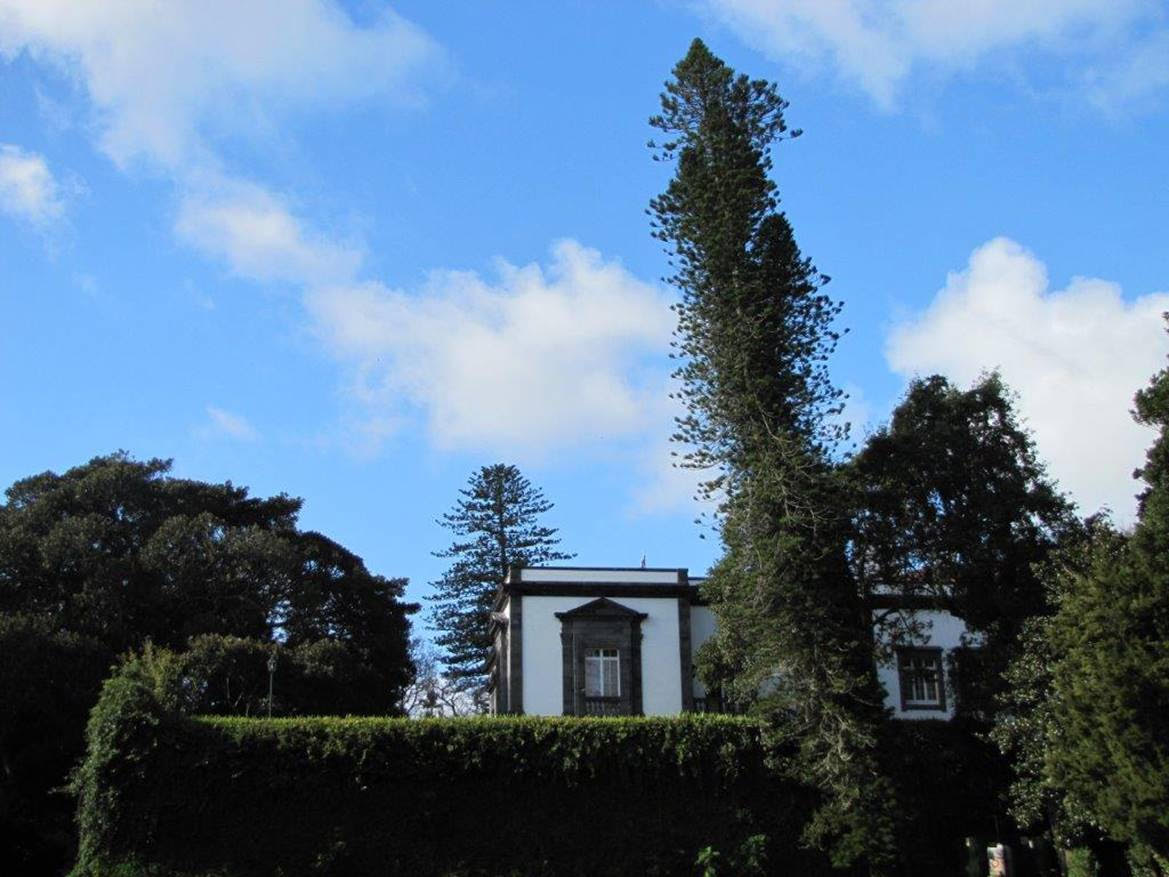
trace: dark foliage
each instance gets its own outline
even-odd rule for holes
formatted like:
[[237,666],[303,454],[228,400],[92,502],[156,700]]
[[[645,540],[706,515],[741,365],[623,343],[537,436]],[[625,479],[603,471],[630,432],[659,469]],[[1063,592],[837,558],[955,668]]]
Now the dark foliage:
[[[0,618],[6,619],[0,661],[15,674],[2,709],[10,710],[3,755],[16,772],[7,774],[1,832],[18,836],[22,845],[43,850],[42,861],[69,856],[68,830],[34,814],[56,811],[58,798],[50,791],[65,782],[68,766],[80,756],[82,723],[113,656],[149,642],[180,651],[191,637],[218,634],[271,642],[282,638],[308,664],[316,661],[319,692],[312,698],[339,711],[390,711],[413,674],[408,654],[409,614],[417,608],[400,601],[405,582],[371,575],[359,558],[321,535],[296,529],[300,501],[283,495],[260,500],[230,483],[212,484],[169,477],[167,460],[137,461],[122,453],[91,460],[60,475],[48,472],[15,482],[0,509]],[[35,681],[49,686],[38,693],[31,686]],[[39,655],[34,668],[26,655]],[[25,831],[31,817],[38,825]]]
[[396,694],[351,647],[335,640],[320,640],[291,647],[221,635],[207,634],[191,639],[187,649],[177,652],[148,645],[139,658],[141,673],[151,680],[157,697],[169,708],[189,715],[259,716],[268,713],[269,661],[275,656],[271,710],[273,716],[321,715],[392,715],[397,705]]
[[5,614],[0,616],[0,846],[3,869],[9,873],[59,873],[69,864],[74,850],[73,801],[64,792],[50,790],[63,785],[82,748],[84,724],[114,657],[95,639],[57,630],[44,618]]
[[954,387],[941,375],[913,381],[887,426],[876,431],[851,463],[859,496],[853,559],[855,576],[865,585],[894,585],[905,594],[928,593],[946,597],[971,629],[991,633],[1000,625],[1014,625],[1047,609],[1044,590],[1033,569],[1075,524],[1069,503],[1048,480],[1029,434],[1018,423],[1009,393],[998,376],[990,373],[965,392]]
[[359,558],[320,534],[298,530],[295,523],[302,501],[283,495],[267,499],[249,498],[245,488],[168,477],[169,461],[136,461],[123,454],[96,458],[61,475],[47,473],[18,481],[7,492],[8,502],[0,516],[0,612],[41,613],[57,628],[91,636],[115,652],[139,648],[146,642],[182,649],[190,637],[211,633],[269,640],[285,637],[290,645],[327,638],[351,644],[384,679],[387,687],[400,689],[409,681],[408,614],[416,608],[400,601],[405,582],[371,575]]
[[864,858],[878,870],[891,864],[891,800],[874,753],[881,712],[863,606],[846,564],[846,496],[829,455],[841,431],[832,425],[842,397],[829,379],[826,365],[839,337],[832,325],[840,309],[821,289],[826,280],[801,253],[770,178],[772,146],[787,136],[783,101],[773,84],[737,75],[697,40],[675,68],[652,123],[665,137],[655,157],[676,165],[666,191],[651,202],[655,236],[665,243],[674,273],[668,280],[679,290],[677,342],[681,363],[676,372],[686,410],[674,439],[688,446],[684,464],[710,472],[704,494],[717,499],[725,552],[704,587],[719,620],[719,631],[699,656],[703,674],[736,701],[751,701],[764,683],[774,694],[762,706],[783,717],[777,726],[798,748],[788,768],[824,791],[823,804],[808,822],[806,837],[829,848],[840,863]]
[[[965,711],[989,719],[1003,669],[1014,650],[1021,625],[1029,618],[1050,611],[1045,590],[1035,570],[1058,544],[1075,533],[1078,527],[1070,505],[1047,478],[1030,435],[1019,425],[1009,393],[999,377],[991,373],[963,392],[938,375],[913,381],[887,426],[876,431],[848,466],[856,497],[851,558],[854,576],[866,592],[889,587],[904,595],[936,597],[981,636],[985,649],[966,655],[960,704]],[[884,631],[889,642],[901,633],[911,638],[917,631],[898,629],[902,617],[892,612]]]
[[575,556],[558,550],[557,529],[542,526],[538,520],[554,506],[514,465],[498,464],[482,467],[470,477],[451,511],[438,521],[456,537],[450,547],[434,556],[453,560],[450,567],[434,585],[433,607],[428,620],[438,632],[435,641],[445,652],[446,675],[460,687],[481,694],[486,686],[487,663],[491,646],[491,613],[494,600],[511,566],[538,566]]
[[880,755],[894,786],[899,807],[896,819],[898,842],[898,873],[906,877],[928,877],[963,873],[958,864],[967,860],[966,837],[977,838],[982,846],[1000,839],[1018,847],[1018,836],[1004,811],[1003,790],[1009,781],[1009,769],[996,748],[986,740],[980,722],[915,720],[890,722],[883,731]]
[[1130,536],[1116,532],[1106,520],[1091,520],[1084,538],[1069,543],[1044,570],[1055,613],[1032,624],[1025,632],[1023,652],[1008,670],[1011,687],[995,731],[996,739],[1018,767],[1013,793],[1019,818],[1048,822],[1059,836],[1107,849],[1106,837],[1127,844],[1134,869],[1151,875],[1169,873],[1169,657],[1169,398],[1169,369],[1165,369],[1136,398],[1136,419],[1159,430],[1137,475],[1148,485],[1140,496],[1139,521]]
[[78,778],[83,853],[76,874],[131,873],[245,875],[336,873],[449,874],[690,874],[705,847],[731,873],[826,873],[826,862],[794,843],[810,793],[770,773],[759,722],[742,718],[702,716],[673,719],[568,719],[492,718],[414,721],[387,719],[186,719],[162,708],[140,668],[132,664],[108,682],[88,729],[89,753]]

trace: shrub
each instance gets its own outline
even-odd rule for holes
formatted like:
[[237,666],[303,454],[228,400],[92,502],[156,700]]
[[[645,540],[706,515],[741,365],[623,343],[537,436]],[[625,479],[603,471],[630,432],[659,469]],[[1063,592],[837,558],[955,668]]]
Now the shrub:
[[899,808],[898,838],[901,873],[908,875],[938,875],[962,872],[959,865],[967,859],[966,837],[976,837],[981,847],[992,839],[1018,845],[1019,839],[1012,822],[1005,814],[1003,795],[1010,779],[1006,763],[995,747],[984,738],[981,725],[959,719],[954,721],[918,720],[889,722],[880,746],[887,773],[892,777]]
[[268,661],[275,653],[276,665],[271,713],[276,716],[339,714],[377,715],[396,714],[395,691],[349,645],[333,640],[317,640],[289,648],[253,639],[211,634],[191,638],[185,651],[175,652],[149,645],[131,661],[140,665],[141,674],[165,707],[186,714],[258,716],[267,713],[269,680]]
[[814,802],[807,791],[779,781],[769,770],[759,722],[742,717],[692,716],[668,719],[557,719],[524,717],[423,720],[372,718],[188,718],[163,708],[140,665],[131,665],[108,682],[88,728],[89,754],[76,780],[83,848],[76,875],[105,875],[121,869],[163,875],[233,875],[339,873],[482,874],[557,874],[690,873],[703,854],[705,867],[717,861],[720,873],[750,873],[751,867],[810,875],[827,871],[822,859],[796,846],[803,815]]

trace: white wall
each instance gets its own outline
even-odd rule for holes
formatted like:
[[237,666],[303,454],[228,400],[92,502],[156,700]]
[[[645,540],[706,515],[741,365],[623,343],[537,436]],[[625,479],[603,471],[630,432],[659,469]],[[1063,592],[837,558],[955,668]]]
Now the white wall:
[[923,623],[926,640],[912,643],[916,646],[943,648],[943,666],[946,673],[946,710],[919,710],[901,711],[899,681],[895,657],[887,663],[878,663],[877,675],[886,692],[885,706],[892,707],[895,717],[906,719],[926,719],[951,718],[954,714],[954,693],[949,675],[948,662],[951,650],[962,645],[962,637],[966,630],[964,622],[948,612],[933,610],[919,610],[919,611],[903,613]]
[[[563,612],[592,601],[597,597],[567,597],[523,596],[523,685],[524,713],[532,715],[560,715],[563,711],[563,686],[561,624],[555,613]],[[643,709],[646,715],[675,715],[682,711],[677,597],[659,598],[610,598],[624,606],[649,616],[640,624],[643,637],[641,644]]]
[[[716,631],[717,623],[715,613],[707,606],[691,606],[691,638],[692,662],[702,644],[712,637]],[[695,676],[693,684],[693,695],[698,698],[707,696],[707,690],[701,679]]]

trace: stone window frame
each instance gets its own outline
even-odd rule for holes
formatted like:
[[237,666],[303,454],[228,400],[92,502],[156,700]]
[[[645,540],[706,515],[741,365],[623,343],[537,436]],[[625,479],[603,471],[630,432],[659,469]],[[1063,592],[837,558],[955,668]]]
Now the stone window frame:
[[586,716],[584,655],[588,649],[616,649],[621,657],[619,667],[620,715],[643,715],[641,643],[642,638],[641,623],[649,616],[602,596],[565,612],[556,612],[555,616],[561,621],[562,663],[562,699],[563,715]]
[[[902,712],[919,711],[946,712],[947,708],[946,689],[946,678],[943,657],[943,649],[939,647],[899,647],[896,651],[897,670],[900,706]],[[934,665],[937,695],[937,699],[931,702],[909,700],[908,677],[912,671],[908,664],[911,659],[927,659]]]

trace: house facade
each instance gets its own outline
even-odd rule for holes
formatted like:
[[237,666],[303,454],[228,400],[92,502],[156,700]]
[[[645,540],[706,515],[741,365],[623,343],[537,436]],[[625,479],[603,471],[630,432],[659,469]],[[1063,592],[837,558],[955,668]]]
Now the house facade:
[[[712,709],[718,706],[694,671],[694,654],[716,631],[716,618],[699,593],[700,578],[690,577],[686,568],[513,567],[498,595],[492,617],[493,650],[489,668],[492,711],[498,714],[563,715],[667,715]],[[913,646],[888,650],[891,658],[878,664],[877,672],[895,716],[908,719],[952,717],[954,700],[946,678],[947,654],[961,645],[965,628],[960,619],[939,608],[893,609],[912,613],[920,632]],[[888,614],[890,604],[878,610]]]

